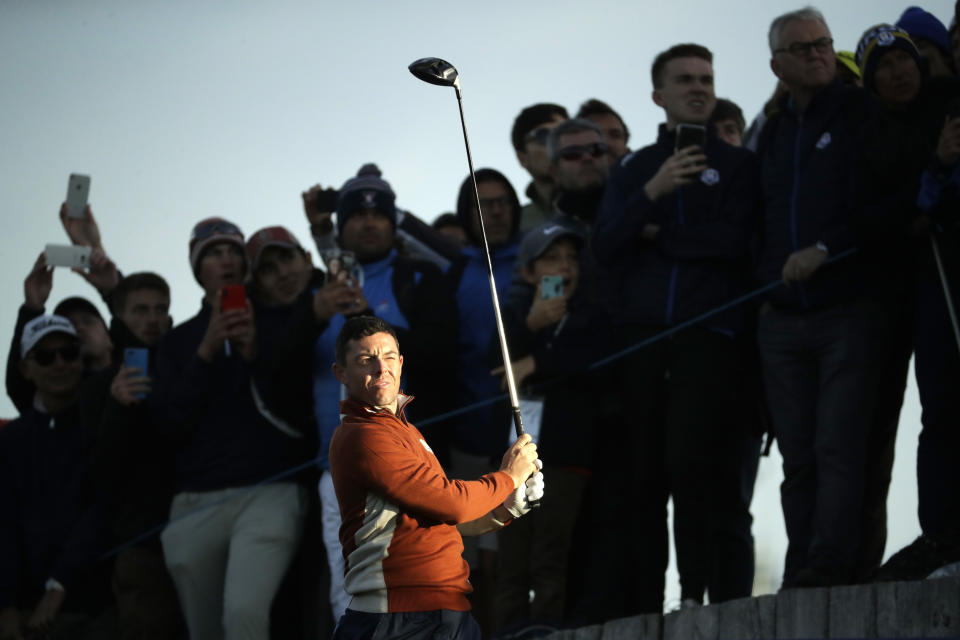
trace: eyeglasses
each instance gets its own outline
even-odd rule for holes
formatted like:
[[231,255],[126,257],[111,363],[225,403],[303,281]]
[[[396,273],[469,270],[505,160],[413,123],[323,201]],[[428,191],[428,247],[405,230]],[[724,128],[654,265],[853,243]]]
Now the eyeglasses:
[[832,50],[833,39],[828,37],[824,37],[813,41],[805,42],[795,42],[784,48],[775,49],[772,53],[776,54],[786,52],[798,57],[808,55],[813,49],[820,53],[826,53]]
[[496,208],[509,208],[511,201],[507,196],[498,196],[500,197],[488,198],[484,198],[478,199],[482,210],[490,210]]
[[596,143],[577,145],[572,145],[562,148],[557,151],[558,156],[564,160],[571,161],[580,159],[587,155],[593,158],[598,159],[608,152],[609,147],[606,143],[598,142]]
[[540,126],[528,132],[524,138],[525,141],[534,141],[540,144],[545,145],[550,133],[552,127],[544,126]]
[[34,349],[29,356],[40,366],[45,367],[53,364],[58,354],[64,363],[70,363],[74,362],[79,358],[80,352],[79,345],[74,344],[52,349]]

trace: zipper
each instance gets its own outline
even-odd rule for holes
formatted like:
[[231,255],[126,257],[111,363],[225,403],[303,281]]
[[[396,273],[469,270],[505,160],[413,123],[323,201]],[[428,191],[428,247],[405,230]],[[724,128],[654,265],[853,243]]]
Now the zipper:
[[[673,324],[673,320],[675,308],[676,289],[676,285],[678,277],[679,263],[677,260],[673,260],[673,264],[671,268],[671,272],[668,293],[665,321],[668,326]],[[677,218],[678,224],[684,224],[682,187],[677,189]]]
[[[792,252],[798,251],[797,218],[797,200],[799,188],[800,174],[801,144],[803,128],[803,122],[802,115],[798,115],[794,151],[793,183],[792,186],[790,207],[791,245]],[[797,290],[801,299],[801,303],[804,307],[808,307],[803,283],[797,283]]]

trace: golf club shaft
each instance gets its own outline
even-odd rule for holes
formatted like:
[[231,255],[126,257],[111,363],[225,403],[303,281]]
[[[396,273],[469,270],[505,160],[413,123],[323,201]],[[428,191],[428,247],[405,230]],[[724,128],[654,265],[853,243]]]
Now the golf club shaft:
[[490,250],[487,239],[481,209],[478,189],[467,132],[460,88],[456,84],[455,87],[470,174],[473,185],[482,242],[488,269],[489,281],[497,328],[505,370],[515,429],[518,438],[524,433],[514,375],[501,314]]
[[930,239],[942,286],[950,319],[958,349],[960,349],[960,329],[948,281],[942,261],[937,241],[935,235],[931,233]]

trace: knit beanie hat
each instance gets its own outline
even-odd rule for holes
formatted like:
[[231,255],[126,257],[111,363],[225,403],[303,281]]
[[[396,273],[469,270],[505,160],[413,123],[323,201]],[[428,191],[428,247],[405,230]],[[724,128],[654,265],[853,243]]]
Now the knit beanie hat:
[[380,170],[375,163],[367,163],[360,168],[356,177],[350,179],[341,187],[337,202],[337,227],[338,235],[342,234],[343,226],[351,215],[364,209],[375,209],[389,219],[395,228],[397,218],[394,193],[388,182],[382,179]]
[[214,244],[222,242],[228,242],[237,246],[243,255],[245,268],[248,267],[246,251],[242,231],[234,224],[222,218],[212,217],[200,221],[194,227],[191,233],[189,244],[189,254],[191,266],[196,279],[198,276],[198,269],[205,250]]
[[908,33],[912,40],[924,39],[929,41],[942,50],[949,60],[952,56],[950,43],[947,30],[943,23],[932,14],[916,6],[911,6],[905,10],[898,20],[896,24]]
[[920,54],[910,37],[904,29],[888,24],[880,24],[872,27],[865,32],[859,41],[856,52],[856,60],[859,67],[864,87],[868,89],[872,88],[877,63],[884,53],[891,50],[900,49],[910,54],[920,67]]

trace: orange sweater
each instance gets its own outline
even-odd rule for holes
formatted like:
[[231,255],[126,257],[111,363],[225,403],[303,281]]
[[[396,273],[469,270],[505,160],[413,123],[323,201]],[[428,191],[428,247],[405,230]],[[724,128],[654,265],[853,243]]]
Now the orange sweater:
[[353,597],[349,608],[373,613],[423,611],[442,609],[462,611],[471,609],[465,594],[473,590],[468,583],[469,567],[462,558],[463,544],[455,525],[480,518],[502,503],[513,490],[513,480],[502,470],[473,481],[449,480],[419,431],[407,421],[402,410],[410,398],[401,395],[398,416],[362,404],[351,398],[341,402],[342,424],[335,430],[330,446],[330,469],[341,512],[340,538],[345,559],[345,588]]

